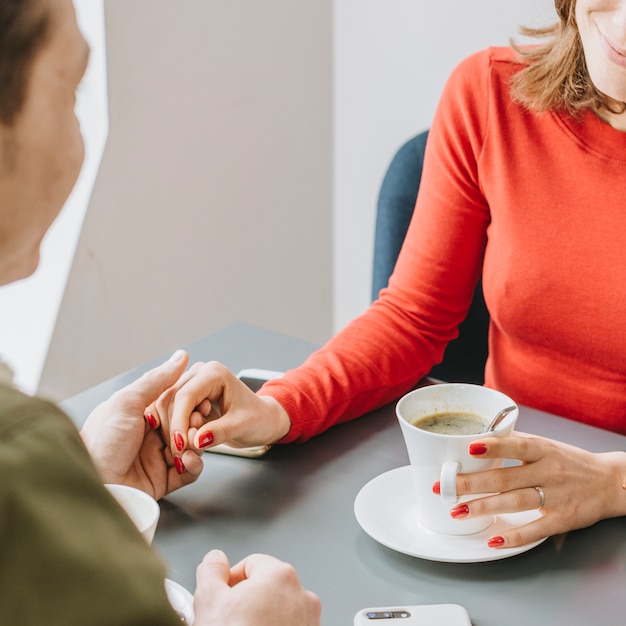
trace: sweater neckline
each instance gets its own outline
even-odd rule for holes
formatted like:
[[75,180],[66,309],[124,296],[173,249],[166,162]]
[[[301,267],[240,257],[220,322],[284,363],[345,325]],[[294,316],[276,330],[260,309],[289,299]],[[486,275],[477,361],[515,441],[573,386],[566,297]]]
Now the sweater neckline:
[[565,111],[557,111],[553,113],[569,135],[582,147],[606,159],[617,161],[626,162],[626,133],[614,128],[591,111],[586,110],[579,119],[573,117]]

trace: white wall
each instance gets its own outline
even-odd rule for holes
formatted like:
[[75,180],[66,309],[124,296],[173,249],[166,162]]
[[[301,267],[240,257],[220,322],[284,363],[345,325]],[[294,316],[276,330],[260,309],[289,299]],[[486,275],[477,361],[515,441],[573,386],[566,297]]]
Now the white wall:
[[106,138],[107,128],[106,63],[104,52],[104,12],[102,0],[74,0],[79,24],[91,48],[89,67],[78,91],[76,109],[85,140],[86,155],[85,162],[76,186],[59,217],[45,238],[42,248],[40,267],[31,278],[0,288],[0,354],[14,370],[16,383],[25,390],[32,393],[37,389],[73,258],[90,195]]
[[40,392],[60,399],[235,321],[245,321],[321,343],[332,332],[332,164],[332,0],[233,0],[226,2],[151,0],[105,0],[109,94],[109,135],[40,382]]
[[429,127],[440,94],[448,74],[459,61],[470,53],[490,45],[506,45],[520,24],[535,25],[553,21],[555,14],[552,0],[391,0],[334,0],[335,24],[335,145],[334,228],[335,232],[334,299],[334,326],[339,329],[368,306],[371,290],[371,275],[375,214],[378,191],[387,167],[395,151],[411,136]]

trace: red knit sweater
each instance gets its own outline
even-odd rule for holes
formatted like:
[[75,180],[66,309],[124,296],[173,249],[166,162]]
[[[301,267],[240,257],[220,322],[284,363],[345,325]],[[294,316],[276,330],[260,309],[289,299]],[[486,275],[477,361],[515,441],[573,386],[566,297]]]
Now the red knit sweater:
[[508,79],[521,68],[509,48],[497,48],[477,53],[460,64],[449,79],[432,125],[415,213],[389,287],[381,292],[380,299],[297,369],[266,386],[264,393],[278,399],[292,418],[292,429],[284,441],[303,440],[339,422],[349,420],[398,397],[412,387],[439,359],[467,310],[476,280],[482,268],[485,299],[491,315],[490,340],[485,384],[503,391],[521,404],[626,434],[626,133],[619,132],[589,112],[578,121],[562,112],[531,113],[511,100]]

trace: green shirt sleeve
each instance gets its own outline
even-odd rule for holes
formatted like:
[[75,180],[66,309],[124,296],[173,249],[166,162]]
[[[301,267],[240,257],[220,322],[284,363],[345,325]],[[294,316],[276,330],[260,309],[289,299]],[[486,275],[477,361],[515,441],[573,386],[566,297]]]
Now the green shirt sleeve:
[[52,404],[0,386],[0,597],[0,625],[26,624],[106,626],[145,625],[156,626],[181,624],[168,602],[164,587],[165,570],[161,562],[105,488],[71,420]]

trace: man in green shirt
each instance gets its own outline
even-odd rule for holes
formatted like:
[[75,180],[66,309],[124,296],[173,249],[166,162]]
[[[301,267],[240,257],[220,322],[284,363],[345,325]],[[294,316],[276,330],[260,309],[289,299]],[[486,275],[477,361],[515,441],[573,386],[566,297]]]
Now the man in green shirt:
[[[157,499],[197,478],[202,468],[202,460],[194,451],[185,451],[182,466],[174,463],[161,431],[143,417],[147,407],[180,378],[188,364],[187,354],[178,351],[172,358],[111,397],[91,414],[79,435],[69,418],[51,403],[22,394],[0,375],[0,582],[0,625],[175,625],[181,621],[169,605],[164,587],[165,570],[162,564],[102,483],[117,482],[141,488]],[[0,286],[30,275],[38,267],[40,242],[68,198],[82,166],[84,147],[74,110],[75,93],[87,66],[89,49],[77,25],[72,0],[0,0]],[[194,598],[195,624],[229,626],[319,626],[320,606],[316,595],[303,589],[293,568],[266,555],[253,555],[231,568],[225,555],[218,550],[207,554],[198,569],[198,585]]]

